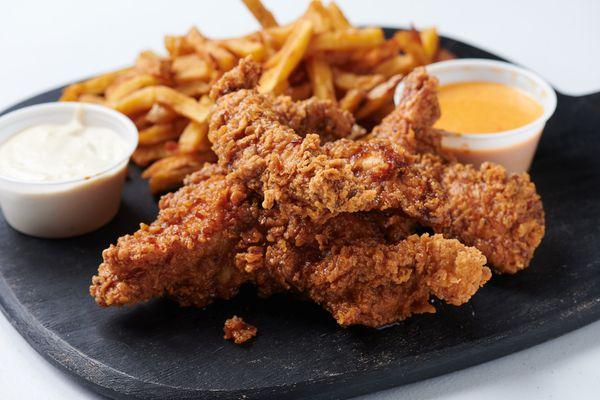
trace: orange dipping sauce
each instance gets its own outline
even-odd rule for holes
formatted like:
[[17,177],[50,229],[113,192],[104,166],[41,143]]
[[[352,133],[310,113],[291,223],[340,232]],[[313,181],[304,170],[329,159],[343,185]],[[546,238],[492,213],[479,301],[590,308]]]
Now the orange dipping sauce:
[[543,107],[533,98],[520,90],[500,83],[479,81],[461,82],[439,86],[438,94],[441,110],[441,117],[433,127],[447,131],[458,133],[495,133],[515,129],[533,122],[543,114]]

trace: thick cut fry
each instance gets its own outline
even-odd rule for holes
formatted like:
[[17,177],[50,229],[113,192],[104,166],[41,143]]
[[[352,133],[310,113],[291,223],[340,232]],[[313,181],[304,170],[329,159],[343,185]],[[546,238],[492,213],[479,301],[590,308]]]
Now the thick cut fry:
[[354,88],[347,91],[343,98],[340,100],[339,105],[341,108],[353,113],[354,113],[364,98],[366,97],[367,91],[362,89]]
[[167,106],[177,113],[199,123],[207,122],[210,112],[210,107],[201,105],[193,98],[187,96],[180,93],[169,87],[163,86],[155,86],[141,89],[129,95],[113,104],[113,107],[118,111],[130,116],[148,110],[156,103]]
[[428,62],[432,62],[435,58],[437,54],[439,47],[439,36],[436,28],[429,28],[420,32],[420,37],[423,49],[428,59]]
[[334,83],[337,88],[347,91],[354,89],[362,89],[365,91],[371,90],[371,89],[385,80],[384,76],[379,74],[361,75],[336,69],[334,73]]
[[179,84],[199,80],[208,80],[211,76],[211,70],[206,61],[196,54],[189,54],[187,55],[179,56],[173,60],[171,68],[174,74],[175,82]]
[[377,67],[375,68],[375,72],[384,76],[389,77],[393,75],[401,74],[405,75],[409,73],[414,68],[418,65],[417,64],[414,58],[411,54],[405,54],[403,55],[398,55],[382,63]]
[[158,84],[158,81],[156,77],[148,74],[144,74],[142,75],[133,76],[129,79],[116,83],[112,89],[106,91],[106,99],[110,101],[115,101],[120,99],[139,89],[149,86],[153,86]]
[[316,98],[330,100],[335,102],[336,100],[335,91],[333,83],[333,74],[329,65],[324,61],[313,57],[308,60],[306,64],[308,73],[311,81],[313,94]]
[[302,59],[308,46],[312,33],[312,23],[309,21],[301,21],[292,33],[278,54],[280,54],[277,64],[263,73],[259,83],[259,91],[263,93],[268,92],[273,92],[280,84],[286,80],[294,69]]
[[364,29],[351,29],[322,33],[314,37],[310,44],[308,52],[311,53],[334,50],[339,51],[366,48],[379,45],[385,42],[383,30],[379,28],[368,28]]
[[189,82],[176,85],[174,88],[177,91],[187,96],[194,97],[198,97],[207,94],[212,86],[211,82],[197,81],[192,81],[194,82]]
[[216,42],[207,39],[194,27],[189,30],[185,38],[194,49],[196,53],[202,57],[206,61],[214,63],[223,73],[234,67],[237,61],[235,56]]
[[273,15],[262,3],[260,0],[242,0],[248,9],[254,16],[263,28],[269,28],[279,26]]
[[220,42],[225,48],[237,56],[237,57],[244,58],[248,56],[252,57],[255,61],[261,61],[265,59],[267,53],[266,52],[265,45],[259,42],[248,40],[250,39],[239,38],[241,39],[230,39],[224,40]]
[[352,27],[348,20],[343,13],[336,3],[332,1],[328,4],[327,10],[329,14],[333,30],[344,30]]
[[91,79],[73,84],[64,89],[60,101],[77,101],[82,94],[90,94],[99,95],[105,92],[105,91],[120,75],[131,72],[132,68],[123,69],[107,73]]
[[204,152],[210,150],[211,144],[208,138],[208,122],[202,123],[190,122],[184,130],[179,138],[178,145],[179,143],[179,149],[181,153],[187,153]]
[[367,94],[365,104],[357,111],[356,116],[358,120],[366,118],[372,115],[382,106],[391,101],[395,88],[402,79],[403,75],[394,75],[385,82],[375,87]]

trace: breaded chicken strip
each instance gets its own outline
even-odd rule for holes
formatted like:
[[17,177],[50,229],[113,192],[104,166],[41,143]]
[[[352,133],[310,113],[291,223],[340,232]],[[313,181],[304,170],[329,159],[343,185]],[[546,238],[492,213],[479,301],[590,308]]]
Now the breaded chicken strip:
[[439,134],[430,128],[439,116],[439,106],[436,93],[436,79],[427,75],[423,69],[417,69],[404,80],[405,87],[401,102],[393,113],[387,116],[378,127],[374,128],[370,138],[398,143],[418,155],[420,168],[423,173],[439,182],[445,194],[451,217],[441,223],[425,224],[448,237],[455,237],[465,244],[479,248],[498,272],[514,273],[527,267],[545,233],[545,222],[542,202],[527,173],[508,174],[502,166],[487,162],[479,168],[447,161],[445,155],[441,153]]
[[157,220],[149,225],[142,224],[141,229],[132,235],[121,237],[116,244],[103,251],[103,262],[99,267],[98,275],[93,277],[90,293],[101,306],[131,304],[166,295],[176,298],[183,305],[205,306],[215,298],[229,298],[235,295],[241,283],[248,279],[234,267],[231,255],[243,232],[257,222],[258,205],[249,199],[245,187],[238,183],[231,184],[216,167],[208,167],[188,177],[184,186],[175,193],[163,196],[159,204],[160,210]]

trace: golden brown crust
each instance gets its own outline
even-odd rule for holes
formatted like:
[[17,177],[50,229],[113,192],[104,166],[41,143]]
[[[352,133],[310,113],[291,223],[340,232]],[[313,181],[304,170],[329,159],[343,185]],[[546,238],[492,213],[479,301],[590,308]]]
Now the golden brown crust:
[[226,320],[224,326],[224,339],[233,340],[235,344],[243,344],[257,335],[258,329],[254,326],[245,322],[243,319],[234,315],[232,318]]

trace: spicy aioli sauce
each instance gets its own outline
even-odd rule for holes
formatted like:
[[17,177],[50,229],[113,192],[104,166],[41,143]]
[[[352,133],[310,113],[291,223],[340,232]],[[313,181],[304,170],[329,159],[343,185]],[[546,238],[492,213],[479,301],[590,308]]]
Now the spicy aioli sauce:
[[108,128],[83,125],[81,118],[82,109],[78,109],[71,121],[65,124],[45,124],[35,125],[18,132],[0,145],[0,175],[15,179],[33,182],[55,182],[86,178],[106,170],[120,161],[127,155],[127,143],[115,132]]
[[471,82],[460,82],[439,86],[438,96],[441,110],[441,118],[435,123],[435,128],[457,133],[495,133],[515,129],[533,122],[543,114],[543,107],[535,100],[527,94],[517,89],[499,83],[475,81]]

